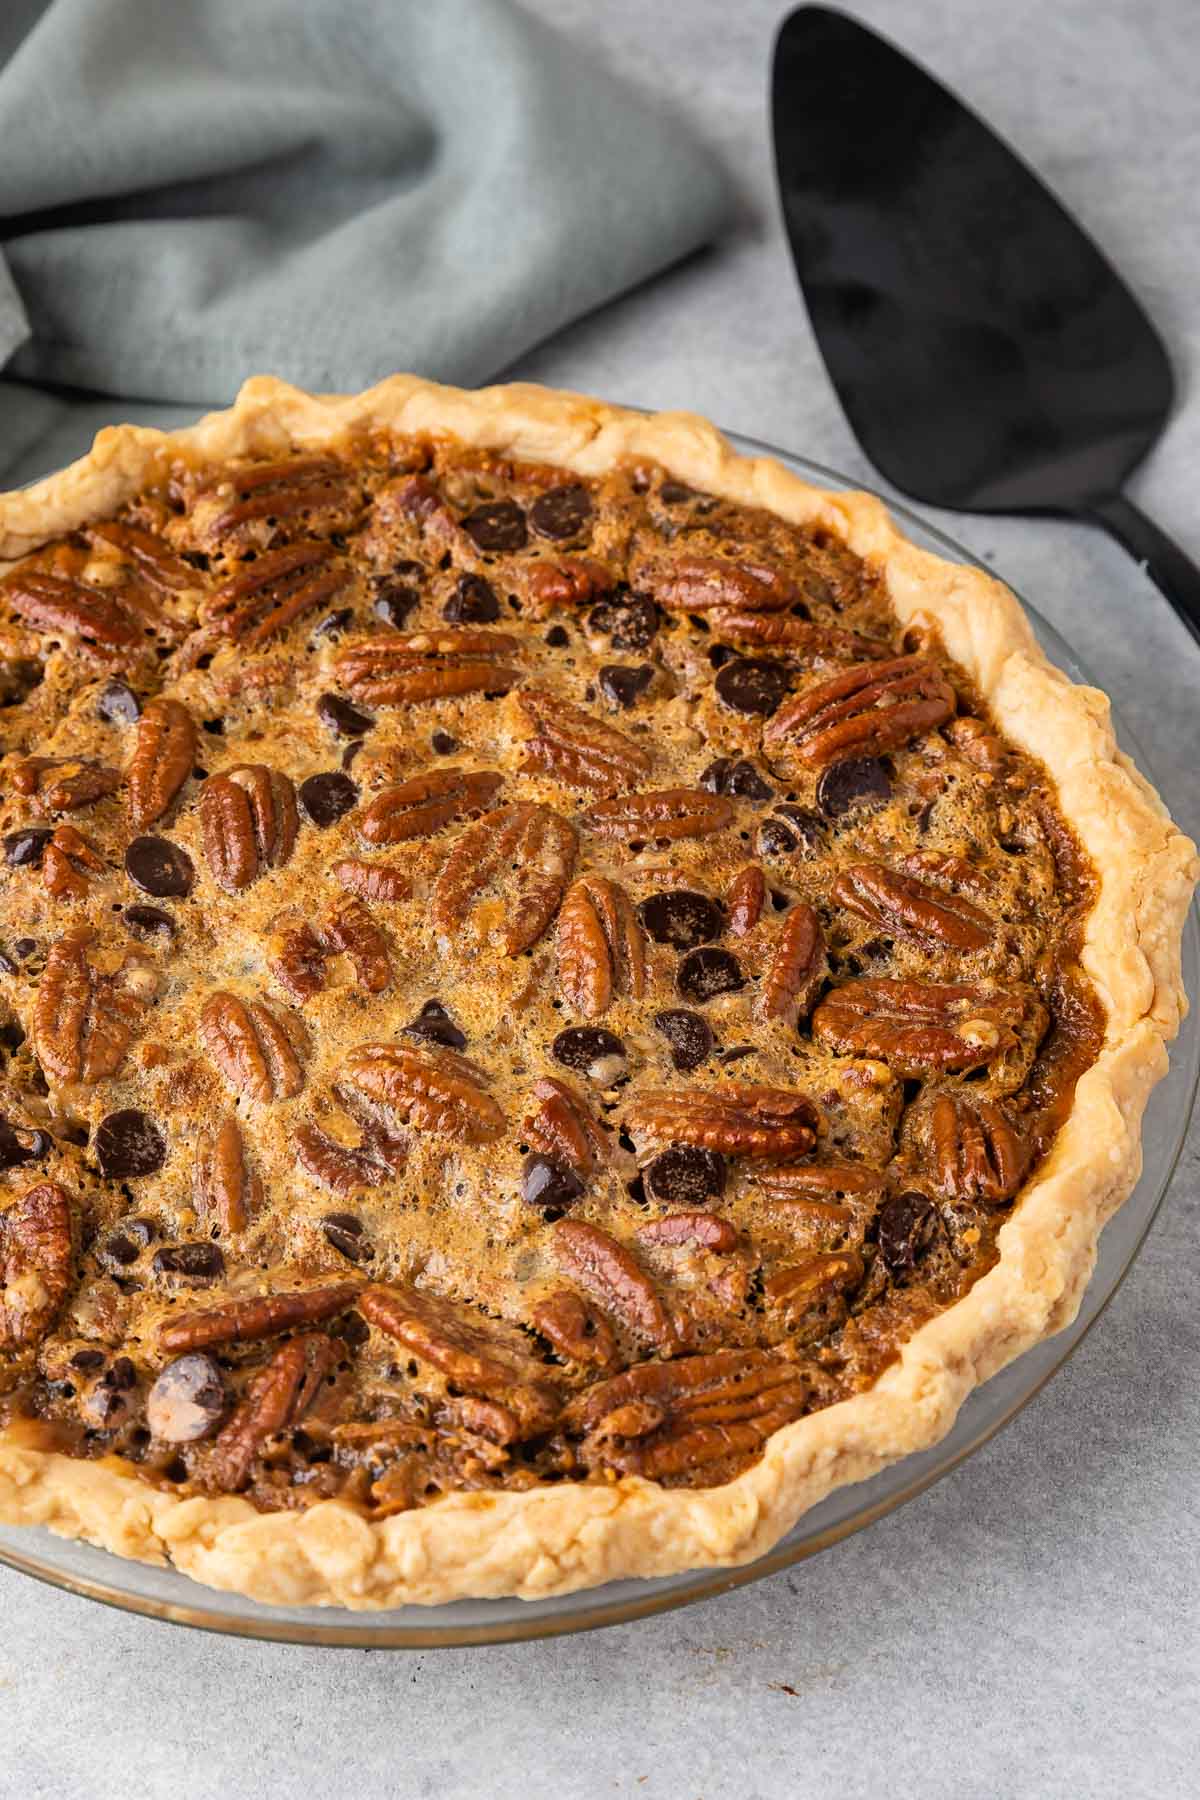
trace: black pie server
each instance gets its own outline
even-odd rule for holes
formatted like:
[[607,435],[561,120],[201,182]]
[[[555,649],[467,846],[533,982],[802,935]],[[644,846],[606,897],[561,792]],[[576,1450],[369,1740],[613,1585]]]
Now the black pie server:
[[1122,494],[1123,483],[1159,437],[1168,419],[1175,387],[1165,347],[1140,305],[1097,248],[1028,167],[975,114],[896,48],[851,18],[824,6],[804,5],[785,19],[774,48],[772,99],[776,163],[786,230],[817,341],[849,422],[869,459],[894,486],[924,503],[971,512],[1070,515],[1104,527],[1138,559],[1200,643],[1200,568]]

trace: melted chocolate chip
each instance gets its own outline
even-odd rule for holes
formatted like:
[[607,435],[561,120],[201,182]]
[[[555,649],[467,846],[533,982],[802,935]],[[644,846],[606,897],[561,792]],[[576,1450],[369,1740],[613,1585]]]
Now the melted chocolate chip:
[[684,504],[700,498],[698,492],[685,484],[672,480],[665,480],[660,487],[659,496],[663,503],[670,505]]
[[384,623],[398,630],[403,628],[409,617],[419,604],[419,596],[415,589],[404,583],[385,579],[376,585],[371,605],[374,616]]
[[734,761],[730,758],[722,758],[707,766],[700,779],[701,786],[717,794],[762,802],[771,798],[774,791],[763,778],[753,763],[747,760]]
[[123,915],[127,929],[137,938],[146,941],[171,939],[175,932],[175,922],[169,914],[158,908],[135,904],[124,908]]
[[630,595],[618,600],[602,601],[593,607],[588,617],[588,625],[593,632],[610,638],[615,650],[641,652],[647,649],[658,631],[661,621],[661,614],[656,603],[647,597]]
[[655,1157],[643,1171],[645,1186],[651,1197],[661,1203],[695,1208],[721,1196],[725,1187],[727,1170],[724,1157],[718,1152],[692,1146],[672,1146]]
[[356,1215],[345,1213],[331,1213],[322,1219],[323,1232],[328,1242],[350,1261],[357,1263],[370,1259],[374,1253],[371,1245],[363,1236],[363,1225]]
[[578,484],[549,489],[534,502],[529,512],[529,521],[537,535],[556,541],[565,541],[578,535],[590,521],[592,513],[592,502],[587,490]]
[[105,1359],[103,1352],[98,1350],[83,1349],[76,1352],[70,1359],[70,1367],[82,1371],[93,1371],[103,1367]]
[[353,620],[354,614],[351,608],[346,607],[333,610],[322,618],[313,629],[312,638],[318,641],[338,636],[349,627]]
[[725,706],[744,715],[769,716],[776,711],[788,691],[788,675],[782,665],[771,661],[740,658],[728,663],[719,670],[714,684],[717,695]]
[[885,803],[892,795],[892,781],[887,765],[879,757],[846,758],[831,764],[822,773],[817,783],[816,798],[821,811],[829,818],[838,818],[852,807],[861,804],[875,805]]
[[121,1180],[153,1174],[161,1168],[166,1158],[166,1141],[154,1121],[142,1111],[130,1108],[116,1111],[106,1116],[97,1127],[94,1146],[102,1173],[107,1179]]
[[757,834],[757,847],[759,854],[766,856],[793,855],[799,853],[807,857],[818,852],[825,838],[825,825],[820,815],[807,808],[792,804],[780,804],[773,815],[760,823]]
[[729,951],[711,946],[691,950],[682,960],[677,971],[676,984],[681,996],[699,1003],[703,1003],[721,994],[739,990],[746,984],[738,959]]
[[145,892],[157,898],[186,897],[191,891],[195,877],[194,867],[190,858],[182,848],[166,839],[154,836],[140,836],[131,841],[125,853],[125,869],[132,881]]
[[718,937],[724,928],[724,915],[717,903],[705,895],[689,890],[675,890],[651,896],[638,904],[637,913],[642,926],[655,942],[668,945],[680,950],[688,950]]
[[51,1148],[52,1140],[48,1134],[40,1130],[16,1128],[0,1114],[0,1172],[43,1158]]
[[223,1374],[216,1360],[206,1352],[190,1352],[168,1363],[157,1377],[147,1396],[146,1409],[147,1422],[154,1437],[169,1443],[195,1442],[211,1434],[224,1418],[229,1406],[229,1398]]
[[338,771],[328,771],[308,777],[299,787],[299,798],[304,811],[313,824],[320,828],[327,828],[335,823],[354,807],[359,797],[358,787],[346,773]]
[[121,1267],[128,1267],[136,1261],[140,1253],[139,1246],[125,1233],[115,1233],[108,1238],[101,1247],[101,1254],[106,1261]]
[[106,723],[133,724],[140,716],[141,708],[137,696],[126,683],[113,679],[106,684],[97,701],[97,714]]
[[655,671],[652,665],[606,665],[599,670],[599,683],[601,690],[610,701],[622,708],[629,708],[645,692],[653,679]]
[[360,738],[373,728],[375,719],[338,695],[326,692],[317,701],[316,710],[320,721],[337,735],[347,738]]
[[713,1033],[707,1022],[700,1014],[684,1009],[672,1009],[656,1013],[653,1022],[656,1029],[668,1040],[675,1068],[681,1072],[689,1072],[701,1065],[712,1051],[715,1041]]
[[5,859],[11,867],[40,867],[46,847],[53,833],[46,828],[24,828],[7,835],[3,840]]
[[402,1028],[403,1034],[461,1051],[467,1046],[468,1039],[437,999],[431,999],[425,1003],[417,1017],[408,1025]]
[[891,1196],[881,1207],[877,1220],[879,1250],[885,1264],[894,1277],[910,1273],[931,1247],[939,1232],[940,1222],[936,1208],[925,1195],[914,1191]]
[[[736,653],[728,646],[721,644],[714,644],[709,646],[706,653],[709,663],[714,669],[719,670],[734,659]],[[702,628],[709,629],[705,621]]]
[[448,732],[442,729],[437,729],[431,735],[431,746],[435,753],[442,755],[453,754],[459,747],[459,741]]
[[544,637],[544,641],[549,647],[560,648],[569,644],[569,634],[561,624],[555,624],[548,629]]
[[461,525],[481,551],[498,552],[519,550],[527,544],[526,516],[513,500],[501,500],[480,505],[462,519]]
[[485,624],[495,622],[500,616],[500,605],[493,586],[483,577],[476,574],[465,574],[460,577],[455,590],[443,608],[443,617],[448,623],[463,624]]
[[569,1167],[543,1155],[534,1153],[527,1156],[522,1166],[521,1193],[525,1202],[538,1208],[549,1222],[560,1218],[584,1192],[584,1184],[578,1175]]
[[213,1279],[224,1273],[225,1261],[221,1249],[213,1243],[191,1242],[182,1244],[162,1247],[153,1257],[153,1267],[156,1273],[182,1276],[200,1279]]
[[570,1027],[559,1033],[552,1043],[552,1053],[559,1062],[603,1086],[609,1086],[626,1072],[626,1052],[624,1042],[613,1033],[601,1027]]

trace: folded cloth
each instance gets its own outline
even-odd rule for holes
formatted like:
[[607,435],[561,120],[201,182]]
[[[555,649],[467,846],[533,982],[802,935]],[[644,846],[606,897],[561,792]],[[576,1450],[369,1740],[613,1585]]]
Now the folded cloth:
[[356,390],[401,367],[468,384],[494,375],[541,338],[711,239],[728,217],[731,192],[717,163],[669,116],[622,85],[551,28],[501,0],[0,0],[0,364],[11,379],[0,384],[0,478],[24,467],[71,402],[56,387],[121,397],[122,405],[92,400],[89,421],[228,401],[246,374],[266,369],[315,390]]

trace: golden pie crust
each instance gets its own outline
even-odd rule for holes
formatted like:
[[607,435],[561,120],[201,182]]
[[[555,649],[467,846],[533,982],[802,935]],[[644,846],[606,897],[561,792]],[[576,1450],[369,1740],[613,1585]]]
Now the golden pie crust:
[[628,1576],[662,1576],[701,1566],[737,1565],[762,1555],[830,1491],[939,1441],[971,1388],[1074,1317],[1094,1263],[1099,1232],[1138,1179],[1142,1112],[1187,1005],[1180,977],[1180,939],[1198,868],[1194,848],[1114,741],[1105,696],[1072,683],[1046,661],[1014,596],[979,570],[945,562],[905,540],[876,498],[812,488],[772,460],[739,457],[708,422],[688,414],[639,415],[583,397],[517,384],[468,393],[397,375],[358,397],[313,397],[266,376],[247,382],[234,406],[174,435],[129,426],[102,431],[86,458],[28,490],[0,498],[0,571],[51,540],[115,513],[181,453],[207,461],[323,449],[367,430],[436,437],[597,478],[625,459],[648,459],[691,488],[830,532],[882,575],[901,626],[932,625],[1006,737],[1042,763],[1056,787],[1059,807],[1095,871],[1097,894],[1084,928],[1080,961],[1107,1016],[1098,1056],[1077,1082],[1071,1111],[997,1237],[998,1261],[962,1297],[915,1332],[872,1387],[776,1430],[754,1464],[719,1487],[666,1487],[634,1475],[595,1484],[540,1484],[521,1491],[458,1492],[376,1521],[335,1498],[301,1511],[262,1512],[238,1495],[175,1497],[115,1464],[48,1452],[18,1423],[0,1435],[0,1520],[41,1526],[272,1604],[375,1608],[509,1594],[541,1598]]

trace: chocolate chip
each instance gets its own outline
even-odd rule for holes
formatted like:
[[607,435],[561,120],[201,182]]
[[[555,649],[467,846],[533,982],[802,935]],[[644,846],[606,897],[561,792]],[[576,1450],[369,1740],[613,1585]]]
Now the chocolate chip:
[[229,1398],[223,1374],[215,1359],[205,1352],[190,1352],[168,1363],[157,1377],[147,1396],[146,1415],[149,1428],[155,1437],[170,1443],[195,1442],[211,1434],[224,1418],[229,1406]]
[[411,614],[419,604],[419,596],[415,589],[407,584],[386,579],[376,584],[371,605],[372,612],[380,621],[396,629],[402,629]]
[[740,658],[721,667],[715,681],[715,691],[724,705],[739,713],[766,717],[774,713],[787,693],[789,685],[787,673],[783,666],[771,661]]
[[194,867],[190,858],[182,848],[166,839],[154,836],[141,836],[134,839],[127,848],[124,859],[126,872],[136,885],[156,898],[185,897],[191,892],[195,877]]
[[135,722],[140,716],[141,708],[137,696],[126,683],[115,679],[108,682],[99,697],[97,704],[97,714],[104,722],[127,724]]
[[121,1180],[153,1174],[162,1167],[166,1157],[166,1142],[159,1128],[149,1116],[140,1110],[128,1108],[108,1114],[97,1127],[94,1146],[102,1174],[108,1179]]
[[217,1245],[204,1242],[191,1242],[161,1248],[153,1257],[153,1267],[156,1273],[204,1279],[213,1279],[222,1274],[225,1266],[223,1253]]
[[688,1072],[700,1066],[711,1052],[715,1041],[713,1033],[707,1022],[700,1014],[684,1009],[671,1009],[655,1014],[653,1022],[656,1029],[666,1038],[671,1049],[675,1068],[681,1072]]
[[674,890],[651,896],[638,904],[637,913],[642,926],[655,942],[668,945],[680,950],[687,950],[718,937],[724,928],[724,915],[717,903],[703,894],[689,890]]
[[601,690],[610,701],[622,708],[628,708],[646,691],[654,676],[655,671],[652,665],[606,665],[599,670],[599,683]]
[[721,1196],[725,1187],[727,1170],[724,1157],[718,1152],[692,1146],[672,1146],[655,1157],[643,1171],[645,1185],[652,1198],[662,1203],[701,1208],[708,1202]]
[[722,795],[762,802],[771,798],[774,792],[751,761],[721,758],[708,766],[700,778],[700,784],[708,790]]
[[[736,653],[728,646],[721,644],[714,644],[709,646],[706,653],[709,663],[714,669],[718,670],[734,659]],[[703,628],[708,629],[706,621]]]
[[373,1254],[373,1247],[363,1236],[363,1224],[355,1215],[347,1213],[331,1213],[322,1219],[323,1232],[328,1242],[351,1262],[358,1263],[369,1259]]
[[467,1037],[453,1021],[442,1004],[435,998],[425,1003],[417,1017],[408,1025],[401,1028],[404,1034],[458,1050],[464,1049],[468,1041]]
[[910,1272],[931,1247],[939,1231],[939,1216],[932,1202],[922,1193],[908,1192],[891,1196],[881,1207],[877,1220],[877,1231],[880,1254],[889,1271],[896,1277]]
[[337,637],[350,625],[354,617],[353,610],[347,607],[333,610],[322,618],[313,629],[312,636],[314,640],[321,640]]
[[15,1127],[0,1114],[0,1172],[43,1158],[51,1148],[52,1140],[48,1134],[40,1130]]
[[38,948],[38,941],[30,937],[23,937],[13,942],[11,946],[12,954],[21,962],[27,960]]
[[114,1233],[101,1245],[101,1254],[106,1261],[122,1267],[128,1267],[136,1261],[140,1253],[139,1247],[130,1237],[123,1233]]
[[455,590],[443,608],[443,617],[448,623],[463,624],[485,624],[495,622],[500,616],[500,604],[493,587],[484,577],[474,574],[465,574],[460,577]]
[[137,1373],[135,1365],[128,1356],[119,1356],[112,1362],[105,1379],[115,1390],[127,1392],[137,1385]]
[[724,993],[737,991],[746,984],[738,959],[730,952],[717,947],[707,946],[690,951],[682,960],[677,971],[676,986],[683,997],[702,1003]]
[[538,1208],[549,1222],[560,1218],[584,1192],[584,1183],[572,1169],[541,1154],[529,1154],[522,1165],[521,1192],[525,1202]]
[[362,1221],[354,1214],[343,1212],[337,1212],[324,1215],[322,1221],[322,1225],[331,1225],[340,1230],[359,1237],[363,1231]]
[[136,937],[144,941],[171,939],[175,932],[175,922],[169,914],[155,907],[134,904],[123,908],[123,916],[127,929]]
[[41,865],[45,849],[53,833],[46,828],[24,828],[7,835],[3,840],[5,859],[11,867],[37,867]]
[[104,1353],[98,1350],[82,1349],[74,1354],[70,1359],[70,1366],[81,1371],[93,1371],[102,1367],[105,1360]]
[[717,1052],[717,1061],[724,1066],[743,1059],[756,1053],[757,1046],[752,1045],[737,1045]]
[[627,596],[619,600],[602,601],[593,607],[588,617],[589,628],[595,633],[611,638],[613,649],[638,652],[646,650],[658,631],[662,616],[656,603],[647,597]]
[[560,624],[555,624],[549,628],[544,637],[544,641],[548,646],[556,648],[565,647],[570,641],[568,631]]
[[552,1053],[557,1060],[574,1071],[585,1075],[602,1086],[609,1086],[625,1073],[626,1051],[623,1041],[610,1031],[599,1027],[570,1027],[559,1033],[552,1043]]
[[338,771],[328,771],[308,777],[299,787],[299,796],[303,809],[313,824],[320,828],[326,828],[335,823],[355,806],[359,796],[358,787],[346,773]]
[[535,532],[551,540],[564,541],[577,536],[589,522],[592,514],[592,502],[587,490],[578,484],[553,488],[538,497],[530,509],[529,520]]
[[761,855],[792,855],[798,853],[811,856],[820,850],[826,835],[825,825],[820,815],[810,809],[792,804],[781,804],[775,808],[774,814],[760,824],[757,834],[757,848]]
[[892,783],[890,772],[882,758],[868,757],[842,759],[831,764],[822,773],[817,783],[816,797],[819,807],[828,818],[838,818],[856,804],[883,804],[891,797]]
[[326,692],[317,701],[316,709],[319,720],[337,735],[348,738],[360,738],[373,728],[375,719],[336,694]]
[[458,740],[448,732],[442,729],[438,729],[433,732],[431,739],[431,745],[436,754],[443,755],[453,754],[459,747]]
[[699,498],[697,491],[679,482],[672,480],[665,480],[660,487],[659,494],[660,499],[667,505],[683,504]]
[[461,520],[462,526],[480,550],[487,552],[498,552],[519,550],[527,544],[526,516],[513,500],[501,500],[480,505]]

